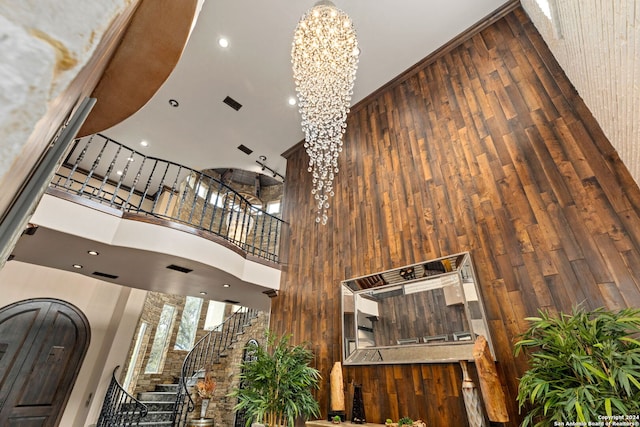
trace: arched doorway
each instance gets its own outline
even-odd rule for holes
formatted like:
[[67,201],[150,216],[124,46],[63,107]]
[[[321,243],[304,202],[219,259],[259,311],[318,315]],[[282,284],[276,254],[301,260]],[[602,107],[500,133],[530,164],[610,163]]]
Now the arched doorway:
[[46,298],[25,300],[0,308],[0,403],[0,425],[16,427],[53,427],[58,425],[88,348],[90,340],[90,329],[89,322],[81,311],[72,305],[64,301]]

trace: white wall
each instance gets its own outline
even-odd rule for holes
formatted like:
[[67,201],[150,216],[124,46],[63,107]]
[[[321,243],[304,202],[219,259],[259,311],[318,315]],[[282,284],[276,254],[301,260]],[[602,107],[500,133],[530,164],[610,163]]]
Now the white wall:
[[536,0],[520,0],[523,6],[555,57],[596,119],[636,181],[640,182],[640,89],[640,8],[637,0],[549,0],[553,21],[543,14]]
[[0,271],[0,307],[19,301],[31,298],[56,298],[67,301],[80,309],[88,319],[91,329],[91,342],[60,424],[63,427],[82,427],[95,423],[98,417],[102,401],[114,367],[120,364],[124,369],[127,355],[146,295],[146,291],[128,288],[104,282],[74,273],[34,265],[11,261]]

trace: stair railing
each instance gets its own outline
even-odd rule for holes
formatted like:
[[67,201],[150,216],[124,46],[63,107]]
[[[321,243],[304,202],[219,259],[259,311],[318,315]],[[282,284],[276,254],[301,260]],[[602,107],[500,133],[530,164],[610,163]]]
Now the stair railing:
[[120,366],[116,366],[113,372],[111,381],[107,391],[96,427],[119,427],[138,426],[142,419],[147,416],[148,410],[147,406],[131,395],[121,386],[116,377],[116,372]]
[[176,163],[145,155],[100,134],[97,134],[77,140],[49,185],[63,192],[77,195],[123,211],[172,221],[210,232],[229,241],[249,254],[278,263],[278,250],[283,221],[279,218],[252,204],[248,199],[220,180],[206,174]]
[[192,397],[190,388],[194,386],[198,376],[219,361],[225,351],[238,341],[238,337],[243,331],[259,314],[258,310],[243,308],[229,317],[221,324],[216,327],[196,343],[183,362],[174,409],[174,426],[179,427],[186,426],[188,414],[196,408]]

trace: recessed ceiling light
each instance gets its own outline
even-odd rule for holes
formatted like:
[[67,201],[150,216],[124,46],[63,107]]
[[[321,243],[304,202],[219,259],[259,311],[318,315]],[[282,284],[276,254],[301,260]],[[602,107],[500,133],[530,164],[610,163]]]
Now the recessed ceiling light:
[[123,171],[121,170],[119,170],[115,173],[120,176],[123,175]]
[[99,252],[98,252],[94,250],[89,250],[87,253],[90,255],[95,256],[99,255]]
[[78,269],[82,269],[83,267],[82,265],[78,264],[73,264],[72,267]]
[[145,140],[142,140],[140,143],[141,146],[146,147],[150,144]]
[[134,160],[134,158],[132,157],[128,157],[127,160],[129,162],[133,162]]
[[229,45],[229,41],[228,39],[224,37],[220,37],[218,40],[218,42],[219,46],[223,48],[227,48]]
[[202,291],[198,293],[200,293],[200,295],[207,295],[207,292],[203,291]]
[[222,285],[224,286],[222,287],[229,288],[231,285],[227,283],[226,283]]
[[179,106],[179,102],[178,101],[174,99],[171,99],[170,98],[169,103],[172,107],[177,108]]
[[288,104],[292,106],[296,105],[297,102],[295,97],[290,97],[288,100]]

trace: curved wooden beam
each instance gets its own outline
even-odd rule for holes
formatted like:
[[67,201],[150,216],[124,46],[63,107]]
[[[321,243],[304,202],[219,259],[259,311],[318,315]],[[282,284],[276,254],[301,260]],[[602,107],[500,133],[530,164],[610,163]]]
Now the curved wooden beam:
[[84,136],[103,131],[119,123],[133,114],[146,104],[166,80],[176,65],[186,44],[197,6],[197,0],[143,0],[137,10],[128,29],[92,95],[99,100],[78,134]]

